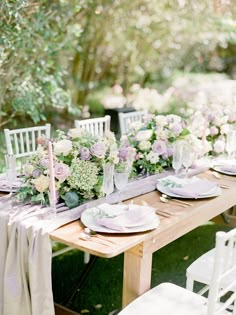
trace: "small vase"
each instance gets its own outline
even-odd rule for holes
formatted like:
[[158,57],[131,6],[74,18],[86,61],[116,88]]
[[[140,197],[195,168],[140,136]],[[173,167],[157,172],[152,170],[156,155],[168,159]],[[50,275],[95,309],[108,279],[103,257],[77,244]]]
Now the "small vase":
[[103,167],[103,192],[107,195],[111,194],[113,192],[114,188],[114,183],[113,179],[114,173],[114,164],[110,163],[105,163]]

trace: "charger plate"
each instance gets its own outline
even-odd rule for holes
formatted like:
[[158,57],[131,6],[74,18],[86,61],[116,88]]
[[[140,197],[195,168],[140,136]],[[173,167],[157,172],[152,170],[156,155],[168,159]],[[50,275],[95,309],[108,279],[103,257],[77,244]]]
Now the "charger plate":
[[221,188],[217,186],[207,191],[207,192],[197,196],[198,197],[192,197],[180,195],[173,193],[169,188],[171,184],[173,188],[174,187],[182,187],[188,183],[192,183],[196,181],[201,179],[197,177],[187,178],[178,178],[174,176],[169,176],[165,178],[162,178],[164,179],[158,181],[157,186],[157,190],[171,197],[179,198],[184,199],[197,199],[210,198],[218,196],[222,193]]

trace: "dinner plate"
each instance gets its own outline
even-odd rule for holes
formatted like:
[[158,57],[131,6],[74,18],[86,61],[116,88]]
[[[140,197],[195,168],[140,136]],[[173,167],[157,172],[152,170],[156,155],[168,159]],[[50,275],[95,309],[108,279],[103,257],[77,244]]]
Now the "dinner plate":
[[[162,180],[157,183],[157,190],[161,191],[160,192],[165,194],[171,197],[179,198],[184,199],[201,199],[215,197],[220,195],[221,193],[221,188],[218,186],[215,187],[207,192],[197,196],[198,197],[192,197],[179,195],[172,192],[165,183],[164,180]],[[183,184],[187,184],[187,180],[189,179],[183,179]],[[178,179],[178,183],[180,186],[181,179]],[[193,182],[192,178],[191,177],[190,182]],[[174,179],[173,182],[174,184]]]
[[236,176],[236,172],[231,172],[220,169],[225,166],[224,165],[220,166],[216,166],[211,168],[218,172],[226,175]]
[[[99,218],[109,217],[114,217],[118,215],[118,214],[122,214],[122,210],[117,212],[117,209],[112,209],[112,206],[109,210],[103,211],[97,207],[94,207],[87,209],[82,213],[81,218],[81,222],[87,227],[97,232],[108,233],[114,233],[118,234],[129,233],[133,233],[142,232],[154,229],[159,225],[159,219],[157,215],[155,219],[151,224],[141,225],[143,224],[138,224],[134,226],[130,227],[124,231],[119,231],[108,228],[104,226],[102,226],[96,223],[96,219]],[[128,210],[123,210],[123,212],[127,211]]]

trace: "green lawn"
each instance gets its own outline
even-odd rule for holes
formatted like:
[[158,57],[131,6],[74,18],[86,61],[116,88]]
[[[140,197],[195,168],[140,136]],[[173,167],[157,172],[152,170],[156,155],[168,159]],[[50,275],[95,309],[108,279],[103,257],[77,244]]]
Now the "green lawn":
[[[158,251],[153,256],[152,279],[152,287],[162,282],[169,281],[185,287],[185,271],[189,264],[202,254],[210,249],[214,246],[216,230],[228,230],[229,227],[210,222],[201,226]],[[70,308],[81,314],[98,315],[105,315],[112,314],[113,310],[121,308],[123,267],[123,255],[111,259],[107,259],[97,258],[97,259],[82,288],[73,298]],[[54,298],[55,302],[65,305],[70,298],[74,290],[84,266],[83,259],[83,253],[76,251],[72,251],[53,259],[53,269],[52,274]]]

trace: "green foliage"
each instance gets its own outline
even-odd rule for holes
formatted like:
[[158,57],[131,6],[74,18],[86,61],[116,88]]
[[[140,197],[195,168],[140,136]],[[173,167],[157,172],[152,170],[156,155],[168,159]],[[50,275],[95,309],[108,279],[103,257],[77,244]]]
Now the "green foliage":
[[72,40],[79,35],[72,30],[67,28],[67,23],[68,19],[65,5],[52,1],[26,1],[20,0],[16,2],[2,1],[0,12],[2,13],[1,26],[1,35],[0,39],[2,46],[0,53],[0,91],[0,109],[4,114],[0,123],[3,126],[13,119],[19,119],[19,117],[30,117],[32,121],[36,124],[41,121],[47,119],[47,110],[51,107],[72,109],[72,103],[71,94],[65,83],[65,79],[67,71],[67,66],[65,62],[61,62],[61,52],[69,48]]
[[64,197],[65,203],[70,209],[78,206],[79,204],[79,198],[77,193],[73,191],[70,191],[66,193]]

